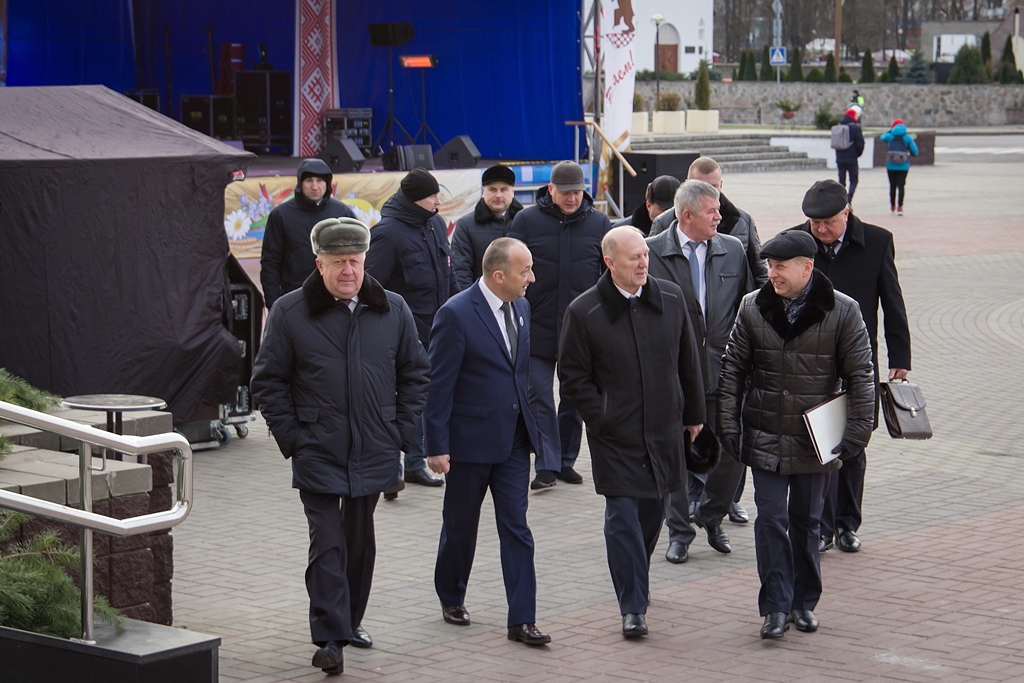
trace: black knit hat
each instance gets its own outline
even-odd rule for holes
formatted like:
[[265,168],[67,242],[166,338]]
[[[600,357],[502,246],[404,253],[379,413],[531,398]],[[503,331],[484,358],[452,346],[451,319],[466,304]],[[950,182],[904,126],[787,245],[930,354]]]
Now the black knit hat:
[[498,164],[486,169],[482,175],[482,180],[481,184],[484,186],[494,182],[503,182],[514,186],[516,179],[515,173],[511,169],[504,165]]
[[813,259],[817,251],[817,244],[815,240],[809,233],[799,229],[790,229],[780,233],[766,242],[762,247],[759,255],[761,259],[772,259],[778,261],[783,261],[802,256]]
[[829,218],[838,214],[848,205],[848,196],[845,187],[836,181],[831,179],[815,182],[806,193],[802,203],[802,210],[805,215],[810,218],[820,219]]
[[426,169],[420,168],[414,168],[401,180],[401,189],[407,198],[414,202],[434,195],[439,192],[439,186],[437,181]]

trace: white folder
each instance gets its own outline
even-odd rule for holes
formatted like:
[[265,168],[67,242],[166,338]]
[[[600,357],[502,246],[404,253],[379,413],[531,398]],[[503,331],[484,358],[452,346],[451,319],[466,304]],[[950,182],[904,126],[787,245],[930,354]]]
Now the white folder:
[[847,397],[845,392],[841,392],[825,401],[804,411],[804,420],[820,463],[825,464],[837,458],[839,454],[833,454],[832,450],[840,443],[844,435],[847,424]]

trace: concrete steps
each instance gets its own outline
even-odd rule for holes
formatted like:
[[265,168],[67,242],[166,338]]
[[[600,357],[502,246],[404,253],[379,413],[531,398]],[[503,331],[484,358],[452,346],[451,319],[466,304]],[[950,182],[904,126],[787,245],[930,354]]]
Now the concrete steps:
[[805,152],[791,152],[787,147],[770,145],[771,135],[755,133],[729,134],[634,135],[630,145],[633,151],[654,150],[679,150],[694,151],[713,158],[721,164],[724,172],[753,172],[819,169],[827,167],[823,159],[809,159]]

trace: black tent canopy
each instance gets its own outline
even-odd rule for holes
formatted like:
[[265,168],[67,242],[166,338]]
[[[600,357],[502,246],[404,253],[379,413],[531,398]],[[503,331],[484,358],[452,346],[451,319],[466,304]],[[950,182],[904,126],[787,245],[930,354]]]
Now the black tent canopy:
[[0,366],[47,390],[66,395],[89,393],[130,393],[151,395],[166,399],[178,422],[188,418],[203,404],[225,403],[233,398],[240,364],[238,343],[225,327],[228,245],[223,226],[224,190],[235,170],[245,169],[253,155],[206,137],[100,85],[66,87],[0,88]]

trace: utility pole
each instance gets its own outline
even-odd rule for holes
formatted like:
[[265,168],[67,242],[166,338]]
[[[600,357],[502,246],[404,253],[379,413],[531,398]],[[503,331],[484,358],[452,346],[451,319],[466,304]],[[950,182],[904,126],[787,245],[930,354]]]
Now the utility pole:
[[663,16],[659,14],[655,14],[650,20],[656,29],[656,45],[654,65],[656,80],[656,93],[655,110],[657,111],[660,105],[660,26],[665,20]]
[[[773,0],[772,9],[775,15],[773,22],[773,45],[778,46],[782,45],[781,39],[782,31],[782,19],[783,7],[780,0]],[[781,100],[781,66],[776,66],[777,86],[777,91],[776,100]]]
[[834,48],[835,56],[834,54],[836,74],[838,77],[841,62],[842,28],[842,0],[835,0],[835,28],[834,39],[835,43]]

